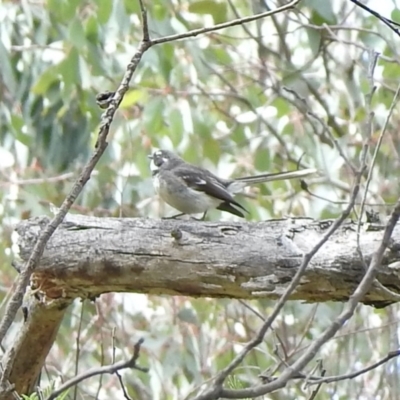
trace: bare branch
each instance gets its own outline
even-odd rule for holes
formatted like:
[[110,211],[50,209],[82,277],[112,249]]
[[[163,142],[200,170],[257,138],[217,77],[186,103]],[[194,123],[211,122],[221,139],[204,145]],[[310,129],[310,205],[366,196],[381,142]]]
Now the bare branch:
[[[306,388],[313,385],[318,385],[320,386],[325,383],[329,383],[336,382],[344,380],[353,379],[370,371],[377,368],[382,365],[386,363],[392,359],[400,356],[400,350],[396,350],[390,352],[384,357],[380,360],[374,363],[369,366],[354,372],[349,373],[335,376],[323,377],[317,376],[310,374],[306,375],[299,372],[290,379],[303,379],[306,381],[304,385],[305,389]],[[261,374],[261,378],[268,379],[268,383],[279,378],[270,376],[262,376]],[[322,376],[324,376],[327,371],[323,370]]]
[[46,398],[46,400],[54,400],[61,394],[68,389],[74,386],[91,377],[102,374],[113,374],[120,370],[128,368],[135,369],[144,372],[148,372],[148,369],[137,366],[136,363],[139,357],[140,351],[141,346],[145,339],[140,339],[135,345],[133,355],[129,360],[125,361],[121,361],[113,364],[91,369],[69,380],[59,387],[57,390],[53,391],[51,395]]
[[325,383],[337,382],[343,380],[349,379],[353,379],[374,369],[386,363],[393,358],[400,356],[400,350],[396,350],[388,353],[385,357],[373,364],[369,366],[358,371],[336,376],[332,376],[324,378],[316,379],[314,376],[313,380],[308,382],[308,386],[317,384],[318,385]]
[[360,2],[357,0],[349,0],[361,8],[367,11],[371,14],[373,15],[381,21],[386,25],[394,32],[399,36],[400,36],[400,32],[398,28],[395,28],[395,26],[400,26],[400,24],[392,20],[382,16],[382,15],[368,7],[364,4]]
[[[319,384],[316,389],[312,392],[308,400],[314,400],[320,389],[322,385],[323,384]],[[326,372],[326,370],[322,370],[321,375],[322,376],[324,376]]]
[[274,15],[291,9],[295,7],[302,0],[293,0],[285,5],[277,8],[273,10],[258,14],[240,18],[230,21],[218,24],[210,27],[206,27],[193,30],[185,33],[177,34],[172,35],[156,39],[152,39],[152,44],[155,45],[192,37],[198,36],[199,34],[203,34],[223,29],[234,26],[240,25]]
[[57,176],[51,177],[36,178],[26,179],[14,179],[6,177],[5,176],[6,181],[4,182],[0,182],[0,187],[12,185],[22,186],[27,185],[31,185],[47,183],[51,183],[58,182],[66,180],[73,178],[75,174],[73,172],[69,172],[67,173],[61,174]]
[[[85,307],[85,302],[81,302],[81,311],[79,320],[77,333],[76,338],[76,344],[75,361],[74,366],[75,364],[75,375],[79,374],[78,373],[79,368],[79,364],[81,349],[80,344],[82,329],[82,325]],[[75,385],[74,390],[73,398],[76,399],[77,397],[78,391],[77,393],[78,387],[76,386]]]
[[[310,251],[333,224],[334,220],[317,221],[305,218],[294,218],[253,223],[223,222],[170,221],[166,220],[88,217],[74,214],[67,217],[50,241],[32,280],[42,299],[94,297],[106,292],[130,292],[151,293],[155,287],[158,294],[177,294],[191,296],[224,297],[248,299],[261,298],[279,299],[302,263],[303,254]],[[315,302],[347,300],[365,271],[355,251],[356,241],[355,222],[346,221],[325,246],[320,249],[311,269],[307,269],[302,284],[297,287],[291,298]],[[24,261],[28,258],[35,240],[39,233],[41,218],[34,218],[20,223],[18,227],[20,255]],[[385,229],[383,224],[368,224],[362,239],[362,249],[369,262]],[[380,269],[380,279],[395,291],[400,290],[400,281],[396,269],[388,266],[399,261],[400,255],[392,251]],[[377,307],[385,307],[394,301],[372,288],[362,302]],[[394,237],[394,245],[400,244],[400,223]],[[179,231],[181,238],[177,240],[171,236]]]
[[142,23],[143,41],[146,42],[150,42],[150,39],[148,26],[148,22],[146,9],[143,3],[143,0],[138,0],[139,2],[141,13],[142,19]]

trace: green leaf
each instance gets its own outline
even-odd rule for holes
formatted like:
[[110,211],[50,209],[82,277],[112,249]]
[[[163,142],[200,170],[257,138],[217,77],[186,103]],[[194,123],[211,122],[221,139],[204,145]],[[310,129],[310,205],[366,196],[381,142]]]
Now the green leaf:
[[310,28],[306,28],[306,30],[309,42],[310,48],[314,56],[317,56],[319,52],[321,43],[321,33],[317,30]]
[[245,126],[242,124],[236,124],[236,125],[230,136],[230,139],[234,141],[237,144],[241,145],[247,140],[244,130],[245,132]]
[[54,18],[61,22],[66,22],[74,18],[78,13],[79,6],[81,5],[81,0],[48,0],[47,3],[48,8]]
[[398,64],[392,63],[385,63],[385,65],[383,71],[383,77],[395,80],[400,76],[400,67]]
[[276,107],[278,119],[284,116],[289,115],[290,109],[288,102],[279,97],[277,99],[273,101],[272,106]]
[[138,14],[140,11],[139,2],[137,1],[128,0],[124,0],[124,4],[127,14]]
[[79,65],[79,54],[76,48],[72,48],[68,55],[66,59],[59,64],[57,69],[63,78],[63,82],[66,86],[66,90],[70,90],[71,86],[77,85],[77,84],[81,85],[81,77]]
[[11,118],[11,127],[14,133],[16,140],[28,147],[31,146],[33,137],[25,133],[23,133],[23,128],[25,124],[25,123],[22,117],[18,115],[12,113]]
[[86,22],[85,27],[85,35],[87,39],[91,42],[95,44],[98,42],[98,34],[99,32],[97,19],[93,16],[90,16]]
[[173,70],[176,61],[174,51],[174,46],[171,44],[167,43],[161,48],[157,50],[159,50],[157,53],[159,61],[160,71],[163,75],[165,80],[168,82],[170,79],[171,71]]
[[214,61],[219,64],[228,65],[232,62],[232,58],[230,54],[227,52],[225,48],[219,47],[212,47],[214,48],[209,48],[205,49],[205,55],[208,56],[212,57],[213,61]]
[[168,11],[167,8],[159,4],[155,4],[152,8],[152,16],[153,16],[155,20],[161,21],[166,19],[168,15]]
[[227,18],[227,6],[225,2],[219,2],[211,0],[199,0],[189,4],[189,12],[197,14],[209,14],[213,16],[215,23],[225,22]]
[[101,50],[100,52],[98,45],[89,43],[87,49],[88,50],[84,57],[86,61],[90,66],[91,76],[107,76],[109,72],[109,68],[105,65],[104,54]]
[[147,98],[147,94],[144,91],[140,90],[131,90],[126,93],[122,102],[120,108],[129,108],[138,103],[143,102]]
[[378,107],[380,106],[378,105],[384,104],[385,105],[387,109],[389,109],[393,101],[393,92],[389,89],[383,88],[385,87],[380,87],[377,91],[373,99],[373,103]]
[[36,94],[44,94],[53,83],[54,82],[59,79],[58,75],[57,66],[53,66],[49,68],[39,77],[39,78],[32,88],[32,92]]
[[169,121],[170,137],[174,146],[178,146],[182,139],[184,133],[184,129],[183,120],[181,112],[177,109],[172,109],[170,113],[169,114]]
[[396,22],[399,23],[400,23],[400,9],[396,8],[392,11],[391,15],[391,19]]
[[333,10],[331,1],[315,0],[304,0],[304,5],[308,7],[313,11],[311,21],[313,24],[322,25],[322,23],[333,24],[337,22],[335,14]]
[[164,103],[162,97],[154,97],[147,103],[144,109],[143,116],[143,123],[146,129],[150,134],[155,136],[160,135],[164,126],[164,120],[163,116],[164,112]]
[[254,165],[256,169],[262,173],[267,173],[271,168],[270,152],[266,149],[261,149],[256,152],[254,159]]
[[86,41],[85,32],[82,25],[81,21],[77,18],[74,18],[69,26],[68,38],[73,45],[79,49],[81,49],[86,45]]
[[17,85],[12,65],[11,64],[9,52],[7,50],[0,39],[0,49],[1,71],[1,81],[5,83],[9,91],[13,94],[17,89]]
[[210,159],[215,164],[217,164],[219,160],[221,153],[220,147],[218,142],[210,136],[205,138],[204,142],[203,149],[204,156]]
[[113,6],[113,1],[111,0],[96,0],[97,6],[97,12],[96,14],[98,18],[98,22],[101,24],[105,24],[109,19],[112,12]]

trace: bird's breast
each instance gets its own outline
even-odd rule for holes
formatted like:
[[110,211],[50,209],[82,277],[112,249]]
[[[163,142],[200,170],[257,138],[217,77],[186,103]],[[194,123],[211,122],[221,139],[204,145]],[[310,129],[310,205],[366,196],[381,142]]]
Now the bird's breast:
[[154,188],[157,194],[159,194],[160,187],[160,183],[158,173],[154,173],[152,177],[153,185]]
[[153,176],[153,184],[156,192],[166,203],[183,213],[188,214],[192,214],[203,213],[210,209],[216,208],[222,201],[212,197],[201,191],[195,190],[187,186],[185,182],[169,171],[162,171],[158,174]]

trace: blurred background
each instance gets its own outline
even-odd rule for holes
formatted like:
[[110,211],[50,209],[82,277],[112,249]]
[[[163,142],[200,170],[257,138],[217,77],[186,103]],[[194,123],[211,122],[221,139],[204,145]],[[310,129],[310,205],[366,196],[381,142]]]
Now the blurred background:
[[[176,213],[155,197],[147,157],[156,147],[175,151],[188,161],[207,168],[225,178],[310,167],[317,168],[319,173],[306,179],[305,189],[298,181],[276,182],[251,188],[239,200],[251,212],[245,217],[253,222],[292,215],[321,219],[337,217],[348,203],[353,177],[348,161],[359,167],[363,143],[370,144],[369,163],[398,85],[400,73],[399,37],[374,17],[347,0],[320,1],[304,0],[294,10],[243,25],[153,47],[144,55],[110,130],[109,146],[71,212],[100,216],[158,218]],[[90,0],[0,1],[0,250],[2,312],[16,274],[9,264],[15,257],[12,228],[22,219],[50,213],[52,205],[59,206],[92,152],[102,115],[94,99],[99,92],[116,89],[142,37],[139,6],[136,0]],[[122,372],[129,394],[136,399],[187,399],[208,379],[229,362],[243,344],[252,338],[275,302],[158,297],[135,294],[105,294],[94,303],[77,301],[70,309],[49,356],[42,380],[43,388],[55,379],[63,381],[80,371],[116,360],[128,358],[138,337],[145,337],[140,363],[151,368],[148,374],[127,370]],[[291,363],[342,309],[342,303],[308,304],[289,302],[262,344],[246,360],[227,384],[234,389],[259,381],[258,376],[283,359]],[[399,307],[395,304],[381,311],[360,305],[356,315],[319,354],[329,376],[363,368],[399,347]],[[257,0],[146,0],[151,38],[162,37],[275,9],[286,2]],[[366,198],[367,208],[386,216],[399,195],[400,113],[395,107],[376,161]],[[324,386],[317,399],[400,399],[400,374],[395,360],[379,368],[355,379]],[[94,377],[76,389],[77,399],[123,398],[121,388],[115,376]],[[384,0],[364,2],[385,16],[400,22],[399,1]],[[270,395],[268,399],[307,399],[310,392],[294,381],[288,387]],[[215,210],[207,215],[210,220],[238,218]],[[358,219],[362,190],[352,217]],[[372,132],[366,122],[373,111]],[[378,52],[376,67],[371,68]],[[377,88],[371,99],[372,86]]]

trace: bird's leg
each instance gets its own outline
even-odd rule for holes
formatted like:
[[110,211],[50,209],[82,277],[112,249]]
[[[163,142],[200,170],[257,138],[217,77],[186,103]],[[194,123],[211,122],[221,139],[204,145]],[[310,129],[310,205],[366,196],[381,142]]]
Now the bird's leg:
[[184,215],[185,215],[185,213],[181,213],[173,216],[167,217],[163,217],[161,218],[167,220],[170,219],[175,219]]
[[[184,215],[186,215],[185,213],[181,213],[176,215],[168,217],[162,217],[162,219],[166,220],[171,219],[175,219]],[[190,216],[190,219],[197,221],[204,221],[207,213],[207,211],[206,211],[201,218],[196,218],[192,216]]]
[[199,221],[204,221],[207,213],[207,211],[206,211],[201,218],[196,218],[192,216],[191,217],[192,220]]

